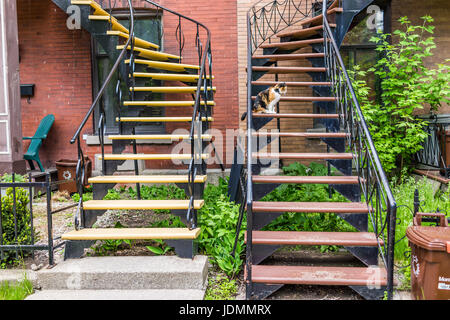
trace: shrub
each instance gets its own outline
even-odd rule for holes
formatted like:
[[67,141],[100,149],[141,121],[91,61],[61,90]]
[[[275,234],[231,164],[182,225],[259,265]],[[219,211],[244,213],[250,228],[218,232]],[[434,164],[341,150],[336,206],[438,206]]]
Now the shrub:
[[[1,220],[3,243],[4,245],[23,244],[31,244],[31,235],[30,212],[28,207],[29,201],[29,193],[24,189],[20,188],[16,188],[16,219],[14,216],[13,208],[14,200],[13,188],[8,188],[6,191],[6,195],[2,197],[2,204]],[[1,261],[2,265],[15,262],[16,255],[16,251],[4,251],[4,259]],[[17,242],[15,237],[15,218],[17,223]]]
[[231,256],[234,245],[239,212],[239,206],[229,201],[227,197],[227,191],[228,181],[220,178],[218,187],[210,184],[205,189],[204,196],[205,204],[203,208],[199,210],[198,222],[202,229],[199,239],[199,250],[203,251],[212,258],[211,262],[215,264],[229,276],[234,276],[239,272],[243,263],[241,256],[243,254],[245,246],[244,241],[244,236],[246,228],[246,221],[243,222],[239,235],[235,258]]
[[[434,28],[430,23],[434,21],[430,16],[422,16],[423,25],[413,26],[406,16],[398,20],[403,27],[392,34],[380,34],[370,39],[377,44],[377,50],[381,56],[373,68],[366,71],[373,73],[380,79],[381,93],[380,101],[369,101],[370,90],[365,79],[369,75],[365,72],[356,68],[353,74],[356,93],[361,103],[361,107],[370,129],[377,150],[385,171],[392,176],[405,174],[415,154],[422,149],[422,144],[427,137],[425,130],[426,122],[415,117],[416,111],[423,109],[426,104],[430,105],[432,111],[436,111],[443,102],[450,102],[450,66],[443,64],[438,64],[436,69],[430,69],[425,64],[425,59],[433,55],[432,51],[436,46],[432,36]],[[392,36],[399,40],[392,44],[387,40]]]

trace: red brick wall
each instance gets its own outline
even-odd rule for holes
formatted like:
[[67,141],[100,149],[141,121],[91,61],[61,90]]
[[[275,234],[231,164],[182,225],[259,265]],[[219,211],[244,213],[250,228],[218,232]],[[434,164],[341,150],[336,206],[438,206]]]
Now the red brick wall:
[[[76,147],[69,144],[69,140],[75,132],[75,126],[80,123],[92,101],[90,49],[90,36],[87,32],[79,30],[71,31],[67,29],[66,24],[67,15],[50,1],[18,0],[18,15],[20,58],[20,76],[22,84],[35,83],[35,95],[28,104],[26,99],[22,98],[22,113],[23,135],[32,137],[42,118],[48,114],[54,114],[56,119],[55,123],[40,152],[41,159],[46,167],[63,158],[77,159]],[[25,142],[24,148],[28,148],[29,143]]]
[[[427,65],[431,68],[437,68],[436,64],[440,64],[445,63],[445,60],[450,58],[450,4],[448,0],[430,0],[426,1],[416,0],[392,0],[392,30],[400,29],[404,29],[397,20],[405,15],[412,21],[413,25],[423,24],[423,22],[420,18],[426,15],[430,15],[434,20],[433,24],[435,28],[433,36],[434,37],[437,48],[433,50],[433,56],[427,59]],[[444,104],[438,111],[439,114],[450,114],[450,105]],[[428,113],[430,109],[426,107],[423,111],[423,113]]]
[[[65,158],[77,159],[76,147],[68,143],[92,102],[92,90],[90,44],[90,34],[83,30],[67,30],[66,25],[67,15],[50,1],[18,0],[18,17],[21,58],[20,71],[21,83],[36,83],[35,95],[29,105],[26,99],[22,99],[23,135],[33,135],[41,119],[46,115],[51,113],[55,115],[56,120],[48,138],[40,152],[41,159],[46,167],[54,166],[55,161]],[[210,28],[212,36],[214,85],[217,89],[213,128],[221,129],[238,127],[238,111],[237,32],[236,1],[227,0],[218,2],[206,1],[185,1],[165,0],[160,3],[171,9],[201,22]],[[165,14],[165,52],[177,54],[176,46],[173,39],[174,21],[170,14]],[[186,22],[184,29],[186,36],[186,48],[183,54],[185,63],[195,63],[195,57],[192,51],[195,32]],[[169,153],[174,145],[149,145],[139,147],[138,152],[153,153]],[[173,168],[171,161],[154,161],[147,163],[147,168]],[[175,108],[167,110],[166,116],[175,116],[192,115],[188,110],[181,111]],[[85,145],[83,140],[84,151],[93,159],[99,148]],[[92,121],[90,119],[83,133],[92,134]],[[134,1],[136,8],[144,7],[143,1]],[[170,133],[176,126],[168,125],[166,130]],[[122,0],[123,6],[128,7],[127,1]],[[23,148],[29,147],[27,142]]]

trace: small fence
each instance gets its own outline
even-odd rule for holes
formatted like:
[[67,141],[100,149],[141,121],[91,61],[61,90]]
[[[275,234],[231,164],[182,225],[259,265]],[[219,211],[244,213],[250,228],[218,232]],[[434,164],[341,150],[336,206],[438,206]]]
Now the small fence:
[[428,126],[424,129],[428,135],[422,146],[424,147],[416,155],[416,163],[432,167],[427,170],[436,171],[440,171],[441,175],[445,176],[446,178],[450,178],[450,163],[448,159],[450,153],[448,141],[450,141],[448,137],[449,133],[446,129],[450,126],[450,117],[439,119],[436,117],[431,117],[427,119],[428,121]]
[[[54,242],[62,238],[53,236],[53,215],[62,211],[76,207],[77,204],[70,205],[56,210],[52,210],[52,190],[55,186],[68,181],[52,181],[49,172],[45,176],[45,181],[40,182],[32,181],[32,176],[30,173],[27,181],[16,181],[16,175],[12,174],[11,182],[0,182],[0,189],[1,193],[0,202],[0,261],[4,260],[7,254],[15,253],[16,259],[19,259],[20,253],[27,251],[31,251],[33,259],[35,251],[48,251],[48,255],[49,265],[54,265],[54,250],[64,245],[64,240],[58,244]],[[46,194],[47,239],[40,239],[45,241],[37,243],[33,222],[34,218],[33,213],[33,205],[34,195],[39,191]]]

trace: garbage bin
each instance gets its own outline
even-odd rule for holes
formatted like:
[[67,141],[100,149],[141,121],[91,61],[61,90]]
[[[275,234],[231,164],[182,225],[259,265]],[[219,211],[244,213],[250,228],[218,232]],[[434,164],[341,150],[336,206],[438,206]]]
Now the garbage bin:
[[[68,191],[69,193],[73,193],[77,192],[76,177],[76,169],[78,160],[73,160],[63,159],[56,162],[56,166],[58,174],[58,181],[62,181],[66,180],[69,182],[59,184],[58,187],[59,191]],[[88,180],[92,174],[92,164],[91,160],[87,157],[85,157],[85,176],[84,185],[88,185]]]
[[[412,295],[415,300],[450,300],[450,228],[446,216],[441,213],[417,213],[413,221],[413,226],[409,227],[406,232],[411,250],[411,277]],[[439,219],[439,226],[422,226],[422,217],[434,217]]]

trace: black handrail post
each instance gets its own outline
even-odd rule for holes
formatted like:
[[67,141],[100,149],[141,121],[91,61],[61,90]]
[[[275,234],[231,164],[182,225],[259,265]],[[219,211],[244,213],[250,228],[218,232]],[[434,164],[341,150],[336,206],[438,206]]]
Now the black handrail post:
[[[31,244],[34,245],[34,232],[33,213],[33,188],[30,183],[29,192],[30,210],[30,214],[31,240]],[[30,171],[29,176],[29,181],[31,184],[32,180],[32,174]],[[32,250],[32,257],[34,261],[35,256],[35,252],[36,251]],[[1,206],[1,201],[0,204]],[[1,211],[0,214],[1,216]],[[1,221],[0,223],[1,225]],[[1,229],[0,231],[1,233]]]
[[252,205],[253,201],[252,184],[252,131],[253,125],[252,102],[252,94],[251,90],[252,76],[252,54],[251,31],[250,18],[248,13],[247,18],[247,26],[248,30],[247,39],[247,53],[248,57],[247,66],[247,198],[246,196],[247,204],[247,227],[246,262],[246,292],[246,296],[248,300],[251,298],[253,288],[252,283],[252,242],[253,220],[253,214]]
[[47,221],[48,243],[49,263],[50,267],[54,265],[53,247],[53,243],[52,216],[52,197],[51,192],[52,194],[50,179],[50,173],[46,173],[46,190],[47,196],[46,194],[47,204]]
[[395,233],[396,217],[397,207],[388,207],[389,216],[388,225],[388,241],[387,274],[387,279],[388,283],[387,286],[388,297],[387,295],[388,300],[393,300],[394,273],[395,243],[396,242],[395,237]]
[[[14,232],[15,244],[18,245],[18,238],[17,219],[17,205],[16,200],[17,202],[16,193],[16,189],[15,185],[13,185],[12,189],[13,191],[13,206],[14,226]],[[15,174],[16,173],[12,172],[12,180],[13,184],[15,184]],[[16,247],[16,257],[18,260],[19,256],[18,249]]]

